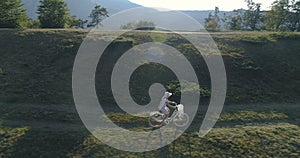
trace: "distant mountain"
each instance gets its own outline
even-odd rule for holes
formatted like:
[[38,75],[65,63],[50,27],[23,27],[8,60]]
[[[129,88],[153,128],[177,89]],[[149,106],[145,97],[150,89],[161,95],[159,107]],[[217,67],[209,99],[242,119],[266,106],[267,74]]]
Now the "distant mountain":
[[211,10],[207,10],[205,11],[181,11],[184,13],[192,17],[196,20],[202,25],[204,24],[205,18],[207,18],[209,14],[210,13],[214,12]]
[[[139,5],[131,2],[127,0],[65,0],[67,3],[68,7],[70,10],[71,15],[74,15],[82,19],[88,19],[88,16],[96,4],[98,4],[108,9],[109,15],[111,15],[124,10],[136,7],[142,7]],[[36,12],[39,4],[39,0],[22,0],[24,4],[24,7],[27,11],[28,16],[36,20],[37,16]],[[208,10],[204,11],[181,11],[184,13],[196,19],[199,23],[203,25],[204,23],[204,19],[209,16],[208,15],[209,13],[213,13],[213,10]],[[220,11],[220,17],[223,17],[223,14],[229,12]]]
[[[184,13],[192,17],[196,20],[202,25],[204,25],[205,21],[205,18],[207,18],[209,14],[210,13],[214,13],[214,10],[206,10],[202,11],[181,11]],[[231,15],[231,12],[229,11],[220,11],[219,13],[219,17],[222,18],[224,17],[224,14],[229,15]],[[222,22],[221,23],[222,25]]]
[[[127,0],[90,0],[93,1],[95,3],[99,4],[109,9],[108,10],[108,11],[113,14],[118,12],[124,10],[136,7],[141,7],[140,5],[133,3]],[[68,0],[71,1],[73,0]]]
[[[65,0],[70,10],[71,15],[74,15],[82,19],[87,19],[91,11],[95,6],[97,4],[98,4],[108,9],[109,14],[111,15],[120,11],[136,7],[139,7],[140,5],[131,2],[127,0]],[[22,0],[24,5],[24,7],[27,11],[28,16],[35,19],[38,17],[37,16],[36,12],[39,5],[39,0]]]

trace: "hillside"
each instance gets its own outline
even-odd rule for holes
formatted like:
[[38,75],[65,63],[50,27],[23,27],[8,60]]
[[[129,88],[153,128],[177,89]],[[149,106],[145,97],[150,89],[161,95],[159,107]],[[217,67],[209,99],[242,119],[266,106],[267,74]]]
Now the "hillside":
[[[29,30],[25,31],[5,30],[0,30],[0,36],[1,55],[0,62],[3,73],[0,78],[1,83],[0,88],[0,102],[44,103],[47,104],[52,103],[69,104],[73,103],[71,87],[71,76],[74,59],[82,40],[87,33],[86,31],[64,30]],[[282,102],[293,102],[299,98],[300,88],[299,75],[300,67],[298,62],[300,49],[298,45],[300,38],[299,34],[259,33],[249,33],[239,34],[221,33],[212,35],[217,43],[219,48],[222,53],[226,68],[228,80],[228,90],[226,102],[231,103]],[[210,81],[208,72],[205,63],[201,60],[201,56],[190,56],[200,58],[201,63],[193,63],[196,65],[195,70],[201,78],[200,85],[209,90]],[[138,35],[136,43],[154,40],[147,33]],[[171,73],[166,73],[160,80],[168,84],[173,79]],[[122,40],[116,43],[115,47],[122,46],[131,47],[132,45],[126,41],[127,36]],[[168,35],[165,42],[172,41],[171,45],[181,41],[174,36]],[[106,84],[102,85],[103,78],[97,78],[98,88],[102,89],[106,88]],[[177,47],[182,51],[190,52],[189,47]],[[128,39],[132,40],[135,35],[128,35]],[[146,83],[140,83],[134,87],[138,87]]]
[[[108,116],[113,122],[129,130],[150,130],[146,119],[118,112],[114,106],[113,98],[109,93],[109,75],[101,75],[101,73],[109,73],[112,63],[123,52],[119,51],[146,42],[163,42],[177,48],[186,55],[193,65],[198,76],[201,76],[200,84],[203,97],[198,113],[189,129],[176,140],[167,146],[157,150],[140,153],[121,151],[110,147],[97,140],[85,127],[79,117],[72,99],[72,70],[75,57],[82,40],[87,34],[86,30],[21,30],[1,29],[0,35],[0,157],[22,157],[26,158],[37,157],[144,157],[148,158],[155,157],[278,157],[299,157],[300,153],[299,103],[300,83],[299,45],[300,35],[295,33],[249,32],[216,33],[212,35],[222,53],[226,68],[228,80],[228,91],[226,99],[226,104],[215,127],[203,138],[198,137],[199,124],[205,113],[202,104],[206,105],[210,95],[210,78],[201,56],[185,41],[177,35],[169,33],[138,31],[140,32],[124,34],[113,42],[102,65],[106,69],[97,69],[96,80],[96,87],[99,100],[105,103],[106,110],[110,110]],[[177,87],[174,74],[164,67],[149,64],[141,67],[132,75],[131,91],[135,100],[139,103],[144,103],[150,100],[147,96],[149,86],[153,82],[160,82],[168,87]],[[98,37],[103,40],[110,39],[113,32],[101,32]],[[175,92],[174,100],[178,100],[179,94]],[[100,115],[98,119],[108,119]]]

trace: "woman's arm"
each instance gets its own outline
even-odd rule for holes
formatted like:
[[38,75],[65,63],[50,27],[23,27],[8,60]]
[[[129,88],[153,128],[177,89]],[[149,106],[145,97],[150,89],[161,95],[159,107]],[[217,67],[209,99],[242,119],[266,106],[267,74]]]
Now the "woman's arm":
[[[166,105],[171,108],[174,108],[174,110],[177,106],[176,107],[177,103],[172,101],[168,101],[168,103]],[[176,105],[174,106],[170,105],[172,104]]]

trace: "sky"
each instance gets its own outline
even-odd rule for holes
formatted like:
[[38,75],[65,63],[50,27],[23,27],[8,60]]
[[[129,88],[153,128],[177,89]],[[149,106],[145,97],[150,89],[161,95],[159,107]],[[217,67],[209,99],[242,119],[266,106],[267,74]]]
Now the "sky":
[[[214,10],[215,6],[218,6],[220,10],[225,11],[230,11],[236,9],[244,8],[245,10],[247,7],[247,3],[243,0],[128,0],[130,1],[137,4],[148,7],[153,7],[169,9],[174,10]],[[274,0],[254,0],[255,3],[261,3],[262,5],[262,10],[269,10],[271,5]]]

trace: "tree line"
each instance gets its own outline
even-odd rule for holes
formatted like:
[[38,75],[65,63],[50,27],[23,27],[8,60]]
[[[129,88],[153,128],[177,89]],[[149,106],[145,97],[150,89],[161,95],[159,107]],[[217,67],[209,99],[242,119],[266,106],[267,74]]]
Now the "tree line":
[[[247,5],[247,9],[237,9],[227,13],[221,17],[219,8],[216,6],[214,12],[209,14],[207,18],[206,17],[204,26],[206,30],[211,31],[234,30],[250,30],[257,31],[261,30],[274,31],[300,31],[300,0],[276,0],[273,2],[269,11],[261,11],[261,3],[256,3],[252,0],[244,0]],[[22,8],[23,5],[21,0],[0,0],[0,28],[83,28],[96,26],[99,23],[106,17],[108,17],[108,13],[107,9],[99,5],[96,5],[88,17],[91,20],[80,19],[75,16],[71,16],[65,0],[40,0],[40,4],[37,9],[38,19],[36,20],[28,18],[26,14],[26,10]],[[140,24],[137,22],[135,23],[130,23],[120,27],[124,29]],[[155,24],[150,24],[154,27]]]
[[108,17],[108,13],[107,9],[99,5],[96,5],[89,15],[90,21],[77,18],[76,16],[71,16],[69,10],[65,1],[63,0],[40,0],[40,4],[37,9],[38,19],[36,20],[30,18],[26,15],[26,11],[23,7],[21,0],[0,0],[0,28],[83,28],[96,26],[100,22],[106,17]]
[[271,31],[295,31],[300,32],[300,0],[277,0],[273,2],[270,11],[261,11],[261,3],[256,3],[252,0],[244,0],[247,4],[248,9],[240,9],[234,10],[228,15],[224,14],[222,19],[219,15],[219,8],[216,6],[214,12],[209,14],[209,15],[205,20],[205,29],[209,31],[234,30],[247,30],[258,31],[262,30]]

